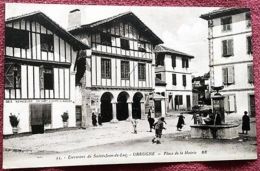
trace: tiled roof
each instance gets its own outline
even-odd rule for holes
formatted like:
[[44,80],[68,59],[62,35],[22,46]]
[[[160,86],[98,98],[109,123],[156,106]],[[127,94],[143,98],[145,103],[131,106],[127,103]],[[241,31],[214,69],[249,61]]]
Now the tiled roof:
[[194,56],[187,54],[183,52],[178,51],[164,46],[162,45],[157,45],[154,50],[155,53],[168,53],[182,56],[192,58],[194,58]]
[[206,20],[208,20],[212,19],[226,16],[231,15],[233,15],[249,11],[251,10],[248,8],[221,8],[216,10],[215,10],[211,12],[204,14],[203,14],[199,17]]
[[155,85],[158,86],[166,86],[166,82],[163,81],[157,78],[155,78]]
[[101,20],[97,21],[92,23],[79,26],[77,26],[69,30],[69,32],[74,33],[81,31],[85,29],[93,29],[98,26],[105,24],[124,17],[132,17],[132,18],[139,27],[140,27],[140,31],[148,35],[148,37],[152,38],[152,39],[154,42],[154,44],[160,44],[164,42],[150,29],[132,12],[131,11],[127,11],[129,12],[121,13],[120,14]]
[[38,22],[42,25],[49,29],[53,32],[59,36],[63,38],[69,43],[71,44],[73,48],[78,50],[83,49],[89,49],[90,47],[76,38],[71,34],[64,29],[58,24],[43,13],[39,11],[34,11],[36,12],[29,13],[22,15],[14,17],[9,18],[6,20],[6,24],[11,23],[18,20],[24,19],[28,19],[33,20]]

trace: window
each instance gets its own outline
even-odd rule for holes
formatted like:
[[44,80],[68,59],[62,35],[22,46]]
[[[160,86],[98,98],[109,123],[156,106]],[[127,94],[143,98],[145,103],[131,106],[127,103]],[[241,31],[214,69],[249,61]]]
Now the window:
[[248,28],[251,27],[251,16],[250,12],[248,12],[244,15],[247,15],[245,16],[246,20],[246,25]]
[[186,81],[187,83],[186,79],[186,75],[182,75],[183,79],[183,86],[186,87]]
[[175,56],[171,56],[172,62],[172,67],[175,68],[176,66],[176,57]]
[[130,49],[129,40],[124,39],[120,39],[121,48],[127,50],[129,50]]
[[25,49],[29,49],[29,33],[28,31],[15,29],[8,27],[6,27],[6,38],[5,42],[6,46],[11,47],[13,47]]
[[111,77],[111,60],[109,59],[101,59],[101,77],[106,79],[110,79]]
[[43,66],[41,66],[40,69],[40,88],[42,89],[49,90],[53,90],[54,88],[54,83],[53,68],[47,68]]
[[253,66],[252,65],[248,65],[248,83],[253,84],[254,81],[253,76]]
[[138,51],[145,52],[146,52],[146,44],[143,42],[138,42]]
[[129,61],[121,61],[121,79],[129,80],[129,71],[130,73],[129,65]]
[[222,68],[223,74],[223,84],[226,85],[230,85],[235,83],[234,68],[233,66],[228,66],[230,67],[226,67]]
[[234,55],[233,52],[233,39],[228,39],[230,40],[223,40],[222,43],[222,56],[225,57],[233,56]]
[[157,78],[161,80],[161,74],[156,74],[156,78]]
[[236,104],[235,95],[225,95],[224,102],[224,106],[225,112],[230,113],[236,112]]
[[5,64],[5,88],[12,89],[20,89],[21,87],[21,65],[16,64],[11,62],[6,61]]
[[177,81],[176,74],[172,74],[172,85],[177,85]]
[[141,63],[139,63],[138,66],[138,77],[140,81],[141,79],[143,82],[146,78],[146,71],[145,64]]
[[182,68],[189,68],[189,60],[186,58],[182,58]]
[[164,64],[165,54],[159,53],[158,53],[156,57],[156,66],[164,66]]
[[231,30],[232,18],[230,15],[229,17],[221,18],[222,31],[230,31]]
[[53,35],[47,34],[41,34],[40,39],[41,47],[41,51],[52,52],[54,51],[54,40]]
[[247,39],[247,54],[252,54],[252,39],[251,41],[252,37],[253,36],[248,36]]
[[105,33],[101,34],[101,44],[103,45],[112,46],[111,36],[107,34],[103,34]]

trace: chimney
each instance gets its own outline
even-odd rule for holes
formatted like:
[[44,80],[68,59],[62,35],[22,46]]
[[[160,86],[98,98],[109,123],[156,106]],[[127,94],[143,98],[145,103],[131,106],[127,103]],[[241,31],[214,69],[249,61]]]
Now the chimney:
[[69,12],[68,21],[68,29],[71,29],[81,25],[81,11],[79,9],[75,9]]

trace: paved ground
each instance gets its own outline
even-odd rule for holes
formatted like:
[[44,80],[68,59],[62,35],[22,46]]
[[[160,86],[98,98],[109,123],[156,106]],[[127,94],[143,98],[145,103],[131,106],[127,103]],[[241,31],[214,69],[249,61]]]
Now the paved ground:
[[[151,140],[155,133],[148,132],[148,123],[145,119],[138,122],[138,134],[133,134],[131,122],[127,121],[116,123],[106,123],[101,127],[89,128],[85,130],[80,130],[60,131],[52,133],[4,139],[4,167],[10,167],[31,166],[33,162],[35,166],[57,165],[78,165],[96,163],[103,163],[134,162],[134,163],[155,161],[162,162],[172,161],[203,160],[213,160],[248,159],[256,158],[256,146],[255,131],[251,130],[247,142],[241,139],[229,140],[210,140],[190,139],[189,132],[190,128],[189,125],[192,124],[191,115],[184,115],[186,124],[182,132],[176,130],[177,119],[176,116],[166,117],[167,126],[162,139],[162,144],[152,144]],[[254,120],[251,124],[252,129],[255,125]],[[152,155],[150,154],[155,151],[160,153]]]

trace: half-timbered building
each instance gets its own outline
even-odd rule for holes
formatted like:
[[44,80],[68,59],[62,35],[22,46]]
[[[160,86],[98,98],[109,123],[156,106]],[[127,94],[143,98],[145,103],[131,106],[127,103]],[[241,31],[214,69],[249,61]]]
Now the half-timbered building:
[[5,40],[5,75],[4,108],[4,134],[12,134],[12,128],[9,121],[9,115],[16,115],[20,121],[18,127],[20,132],[32,132],[37,133],[42,132],[46,129],[51,129],[58,128],[63,126],[61,115],[65,112],[69,113],[68,126],[76,126],[75,109],[75,74],[74,70],[78,52],[81,50],[89,49],[87,45],[78,40],[41,12],[34,12],[28,14],[7,19],[5,30],[6,35]]
[[145,117],[145,107],[149,100],[149,95],[154,89],[155,82],[154,79],[154,70],[155,58],[153,50],[156,45],[163,43],[161,39],[154,34],[136,15],[131,12],[124,13],[102,20],[89,24],[81,25],[80,20],[80,10],[72,10],[69,15],[69,20],[70,32],[82,41],[86,41],[91,45],[92,51],[91,57],[87,57],[83,62],[79,62],[77,68],[86,68],[86,73],[78,73],[77,85],[79,85],[78,89],[82,96],[81,102],[78,103],[79,107],[82,106],[82,117],[86,117],[86,124],[90,123],[90,114],[93,112],[100,112],[102,116],[103,122],[114,121],[119,121],[133,118],[140,119]]

